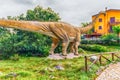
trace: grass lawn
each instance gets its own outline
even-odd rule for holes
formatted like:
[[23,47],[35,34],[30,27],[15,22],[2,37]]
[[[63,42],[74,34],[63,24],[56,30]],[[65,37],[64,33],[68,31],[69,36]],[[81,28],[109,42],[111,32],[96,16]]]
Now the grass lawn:
[[[45,57],[44,58],[36,57],[19,57],[21,58],[17,61],[9,60],[0,60],[0,80],[93,80],[96,76],[96,72],[99,67],[95,66],[92,67],[95,68],[91,70],[87,73],[85,73],[84,68],[84,58],[82,57],[73,59],[61,60],[50,60]],[[116,51],[120,50],[119,46],[107,46],[110,50],[115,51]],[[58,70],[54,67],[58,65],[60,65],[65,69],[63,70]],[[89,52],[92,53],[94,52]],[[89,53],[88,51],[87,53]]]
[[[88,80],[93,78],[94,76],[95,78],[95,74],[86,74],[82,69],[84,65],[84,63],[83,58],[68,60],[56,60],[58,61],[53,60],[49,60],[45,58],[31,57],[21,57],[19,61],[15,61],[9,60],[0,61],[0,72],[3,73],[0,80],[8,80],[12,78],[13,80],[13,77],[9,76],[6,75],[9,74],[12,72],[16,73],[19,75],[16,78],[16,80],[72,80],[76,79],[83,80]],[[62,65],[60,66],[64,67],[64,70],[59,70],[55,69],[56,64],[57,65]]]
[[118,51],[119,53],[120,49],[120,46],[106,46],[110,52]]
[[[105,47],[106,47],[108,52],[120,52],[120,46],[111,46],[113,45],[110,46],[106,45],[108,46],[104,45],[101,45]],[[101,52],[89,51],[85,50],[85,52],[89,54],[94,54],[99,53]],[[91,45],[93,44],[88,44]]]

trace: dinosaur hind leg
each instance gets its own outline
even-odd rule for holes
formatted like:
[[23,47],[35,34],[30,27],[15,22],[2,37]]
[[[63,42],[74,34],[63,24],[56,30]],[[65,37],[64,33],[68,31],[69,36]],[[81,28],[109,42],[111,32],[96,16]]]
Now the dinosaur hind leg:
[[67,42],[63,42],[62,45],[62,54],[63,56],[67,56],[67,50],[69,42],[68,40]]
[[58,46],[59,40],[58,39],[52,38],[52,40],[51,49],[49,53],[52,55],[53,53],[54,55],[54,51],[57,46]]
[[74,48],[75,45],[74,42],[70,42],[70,51],[71,53],[75,53],[75,48],[74,50],[75,46]]

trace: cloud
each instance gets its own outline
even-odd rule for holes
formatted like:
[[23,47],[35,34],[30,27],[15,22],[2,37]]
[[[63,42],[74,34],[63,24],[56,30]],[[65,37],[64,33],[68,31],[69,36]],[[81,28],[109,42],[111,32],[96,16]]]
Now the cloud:
[[42,6],[46,8],[47,7],[51,7],[55,12],[59,13],[62,19],[62,21],[63,21],[76,25],[80,25],[81,22],[90,22],[91,20],[91,16],[98,13],[100,11],[105,9],[105,7],[108,7],[108,9],[120,9],[120,2],[117,0],[61,0],[63,1],[59,0],[4,0],[0,2],[1,5],[0,6],[1,10],[0,8],[0,15],[1,17],[12,16],[16,16],[22,13],[25,13],[28,9],[32,9],[36,6],[38,5]]
[[17,3],[25,5],[33,5],[34,1],[35,0],[14,0],[15,3]]

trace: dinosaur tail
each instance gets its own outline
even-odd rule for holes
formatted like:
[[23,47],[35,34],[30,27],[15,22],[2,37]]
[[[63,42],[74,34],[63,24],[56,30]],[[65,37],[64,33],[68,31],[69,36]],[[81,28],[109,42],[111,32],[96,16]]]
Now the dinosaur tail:
[[31,21],[23,21],[9,20],[1,20],[0,18],[0,26],[8,28],[13,28],[27,31],[36,32],[49,36],[57,38],[56,37],[51,31],[49,27],[51,23],[52,26],[52,23],[47,22],[49,23],[45,22]]
[[9,20],[1,20],[0,18],[0,26],[8,28],[12,28],[24,30],[29,31],[37,31],[38,29],[38,27],[34,27],[34,25],[28,21],[23,21]]

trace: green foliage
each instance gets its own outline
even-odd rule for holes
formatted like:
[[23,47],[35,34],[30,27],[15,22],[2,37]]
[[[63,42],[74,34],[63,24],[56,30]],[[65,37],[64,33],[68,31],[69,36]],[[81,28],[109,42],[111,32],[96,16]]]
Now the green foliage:
[[82,53],[87,54],[87,52],[81,48],[79,48],[78,51],[78,53]]
[[42,7],[38,6],[33,9],[35,10],[28,10],[27,13],[26,18],[27,20],[31,20],[44,21],[56,21],[60,20],[60,16],[59,18],[58,13],[55,13],[52,9],[48,7],[47,9],[43,9]]
[[82,39],[81,42],[81,44],[102,44],[102,40],[86,40]]
[[81,23],[82,27],[86,27],[89,23],[87,22],[85,23]]
[[19,55],[18,54],[14,54],[14,55],[10,57],[10,60],[17,61],[19,60]]
[[51,41],[50,38],[45,36],[38,33],[28,32],[19,31],[18,33],[17,31],[17,37],[18,35],[17,41],[18,41],[15,46],[16,46],[18,54],[19,53],[25,53],[23,54],[21,55],[32,56],[37,55],[41,56],[45,56],[49,54],[48,53],[50,46]]
[[117,34],[119,34],[120,32],[120,25],[116,25],[118,26],[113,26],[112,28],[114,33],[115,32]]
[[99,38],[101,39],[93,40],[86,40],[82,39],[81,44],[96,44],[109,45],[118,45],[117,40],[118,39],[116,34],[112,33],[109,34],[105,35],[104,35]]
[[102,52],[106,52],[107,50],[107,48],[101,45],[97,45],[95,44],[93,45],[81,45],[80,47],[83,49],[90,51]]
[[117,39],[117,35],[112,33],[110,34],[101,36],[102,44],[112,45],[116,45]]
[[104,40],[110,41],[115,40],[117,39],[117,35],[112,33],[110,34],[109,34],[101,36],[101,39]]
[[118,39],[117,40],[118,43],[120,43],[120,25],[115,26],[111,27],[113,28],[113,32],[117,34]]
[[0,41],[0,49],[2,56],[2,58],[10,58],[8,57],[12,55],[13,52],[14,54],[16,51],[15,47],[14,49],[14,44],[13,44],[16,38],[17,37],[13,35],[6,31],[3,32],[5,33],[1,36]]
[[[13,53],[19,53],[20,55],[31,56],[39,55],[40,56],[44,56],[48,55],[48,50],[49,52],[51,40],[50,37],[34,32],[31,32],[19,30],[14,29],[13,32],[15,33],[12,33],[8,30],[10,29],[0,28],[0,35],[2,35],[0,39],[0,50],[4,56],[5,58],[9,58]],[[45,9],[39,6],[36,7],[32,10],[28,10],[26,14],[21,14],[20,16],[14,17],[8,16],[8,19],[20,20],[24,20],[39,21],[56,21],[60,20],[60,18],[58,14],[59,13],[56,13],[50,8]]]

